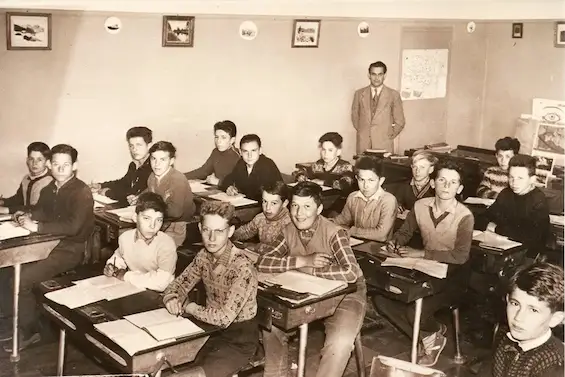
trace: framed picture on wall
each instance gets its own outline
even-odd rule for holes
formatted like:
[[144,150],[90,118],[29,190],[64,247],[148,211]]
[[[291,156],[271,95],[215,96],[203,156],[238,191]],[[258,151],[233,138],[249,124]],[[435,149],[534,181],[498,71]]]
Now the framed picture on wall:
[[6,20],[7,50],[51,50],[51,14],[43,13],[7,12],[6,15]]
[[522,38],[523,34],[523,23],[513,23],[512,26],[512,38]]
[[307,48],[317,48],[319,41],[321,20],[294,20],[293,34],[292,39],[292,47]]
[[559,21],[555,23],[555,27],[554,46],[557,47],[561,47],[561,48],[565,47],[565,21]]
[[195,18],[192,16],[163,16],[162,47],[193,47],[194,37],[194,24]]

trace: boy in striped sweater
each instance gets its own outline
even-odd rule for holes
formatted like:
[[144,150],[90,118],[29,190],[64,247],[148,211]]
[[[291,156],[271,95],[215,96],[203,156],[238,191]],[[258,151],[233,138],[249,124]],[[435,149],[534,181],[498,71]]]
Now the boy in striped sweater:
[[513,156],[518,154],[520,147],[520,142],[515,138],[505,137],[497,141],[495,145],[496,155],[498,166],[489,167],[485,172],[482,180],[477,190],[477,196],[483,198],[495,199],[502,190],[508,186],[508,175],[509,161]]

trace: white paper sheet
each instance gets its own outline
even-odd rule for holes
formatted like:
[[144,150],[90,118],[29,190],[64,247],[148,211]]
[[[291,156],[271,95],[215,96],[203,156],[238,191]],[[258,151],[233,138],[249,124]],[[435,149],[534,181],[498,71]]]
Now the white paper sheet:
[[447,276],[448,265],[447,264],[421,258],[410,258],[404,257],[398,258],[390,258],[390,257],[380,264],[384,267],[388,266],[392,266],[416,270],[420,271],[430,276],[443,279]]
[[492,205],[495,201],[495,199],[490,199],[474,197],[468,197],[464,202],[464,203],[469,204],[479,204],[484,205],[488,207]]
[[0,240],[4,240],[13,238],[26,236],[30,234],[30,231],[22,227],[18,226],[16,222],[10,221],[5,221],[0,224]]
[[[331,189],[333,188],[328,186],[322,185],[321,185],[322,191],[332,190]],[[297,185],[299,183],[297,182],[293,182],[295,183],[290,183],[286,185],[292,187],[293,187]]]
[[199,192],[205,192],[212,186],[203,183],[199,181],[190,180],[189,182],[191,190],[191,191],[196,193]]
[[66,306],[72,309],[105,299],[104,292],[98,288],[86,285],[75,285],[70,287],[65,288],[51,292],[46,293],[45,297],[61,305]]
[[156,339],[160,341],[164,340],[184,337],[203,332],[203,330],[187,318],[175,316],[171,314],[164,308],[158,309],[126,316],[125,319],[134,324],[134,325],[147,331]]
[[130,206],[126,207],[117,209],[109,210],[106,212],[116,214],[120,219],[124,221],[133,222],[133,219],[136,214],[135,211],[136,206]]
[[245,197],[240,195],[234,196],[227,195],[226,193],[222,192],[211,195],[207,197],[226,202],[230,202],[232,204],[236,207],[238,207],[248,205],[257,204],[258,202]]
[[92,194],[94,201],[98,202],[102,204],[110,204],[117,203],[117,201],[108,197],[107,196],[96,193],[94,193]]
[[550,223],[552,224],[564,226],[565,224],[565,216],[561,215],[549,215],[550,217]]
[[480,242],[479,246],[486,248],[494,249],[499,250],[506,250],[522,245],[522,243],[511,240],[504,236],[488,231],[483,232],[479,231],[473,231],[473,239]]
[[132,355],[139,351],[175,341],[177,339],[169,339],[166,341],[158,341],[146,332],[124,319],[114,321],[106,322],[93,325],[97,330],[111,339],[118,345],[124,349],[128,354]]
[[0,222],[7,221],[13,220],[12,219],[12,215],[10,214],[2,214],[4,215],[0,215]]
[[89,285],[94,287],[103,288],[116,285],[123,284],[122,281],[114,277],[108,277],[104,275],[101,275],[93,277],[76,281],[73,281],[73,283],[79,285],[84,284]]
[[350,237],[350,245],[351,247],[364,243],[365,241],[352,237]]
[[282,288],[301,293],[304,292],[310,293],[317,296],[321,296],[346,287],[348,284],[342,281],[325,279],[311,275],[296,271],[287,271],[272,277],[268,277],[266,283],[269,284],[279,284]]

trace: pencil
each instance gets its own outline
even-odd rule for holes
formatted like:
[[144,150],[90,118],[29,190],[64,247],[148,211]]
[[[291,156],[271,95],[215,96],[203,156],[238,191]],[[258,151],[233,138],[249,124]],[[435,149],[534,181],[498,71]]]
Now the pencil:
[[188,294],[184,300],[183,300],[180,311],[179,312],[177,315],[177,317],[178,317],[183,314],[185,305],[187,304],[188,298]]

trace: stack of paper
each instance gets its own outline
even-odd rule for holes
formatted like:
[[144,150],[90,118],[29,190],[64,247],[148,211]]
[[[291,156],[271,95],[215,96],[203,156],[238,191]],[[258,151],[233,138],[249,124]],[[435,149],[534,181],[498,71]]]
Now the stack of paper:
[[238,207],[248,205],[256,204],[259,202],[247,198],[242,195],[239,195],[231,196],[223,192],[222,192],[211,195],[207,197],[214,199],[226,202],[230,202],[232,204],[236,207]]
[[469,204],[477,204],[484,205],[488,207],[492,205],[495,201],[495,199],[490,199],[474,197],[468,197],[464,202],[464,203]]
[[185,337],[204,332],[204,330],[199,327],[187,318],[182,317],[178,317],[169,313],[165,308],[158,309],[126,316],[124,318],[139,328],[140,328],[147,332],[154,338],[159,341]]
[[12,238],[27,236],[32,232],[22,227],[18,226],[16,222],[9,221],[5,221],[0,224],[0,240],[4,240]]
[[196,180],[190,180],[189,182],[191,190],[191,191],[196,193],[199,192],[206,192],[211,186],[208,185],[203,183],[203,182]]
[[136,214],[135,211],[136,206],[129,206],[127,207],[110,210],[106,211],[109,213],[112,213],[118,216],[120,220],[129,222],[133,222],[133,219]]
[[0,215],[0,222],[7,221],[13,220],[12,219],[12,215],[10,214],[2,214],[4,215]]
[[411,258],[404,257],[400,258],[388,258],[380,265],[384,267],[388,266],[392,266],[415,270],[417,270],[427,274],[433,277],[440,278],[444,278],[447,276],[448,264],[442,263],[436,261],[419,258]]
[[145,290],[144,288],[137,287],[127,282],[118,279],[114,277],[108,277],[104,275],[101,275],[86,279],[73,282],[79,286],[91,287],[91,288],[100,290],[102,292],[103,298],[109,301],[141,292]]
[[[321,185],[322,191],[332,190],[331,189],[333,188],[328,186],[322,185]],[[299,183],[297,182],[293,182],[295,183],[290,183],[286,185],[292,187],[293,187],[297,185]]]
[[133,355],[142,350],[151,348],[174,341],[176,339],[169,339],[165,341],[158,341],[145,331],[141,329],[125,319],[120,319],[120,320],[105,322],[93,325],[101,333],[105,335],[125,350],[128,354]]
[[550,217],[550,223],[556,225],[565,226],[565,216],[563,215],[549,215]]
[[343,281],[326,279],[296,271],[288,271],[266,279],[266,284],[280,285],[281,288],[301,293],[306,292],[316,296],[322,296],[343,288],[347,287],[347,283]]
[[117,201],[108,197],[97,193],[94,193],[92,194],[94,201],[98,202],[102,204],[110,204],[117,203]]
[[46,293],[44,297],[54,302],[72,309],[86,305],[98,301],[104,300],[104,292],[97,288],[86,285],[75,285],[70,287]]

